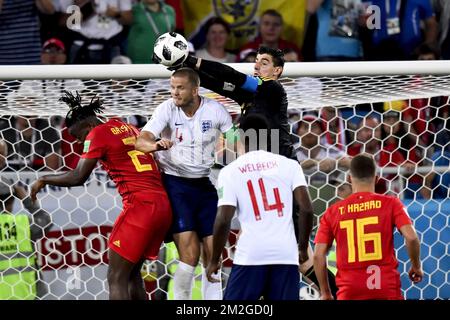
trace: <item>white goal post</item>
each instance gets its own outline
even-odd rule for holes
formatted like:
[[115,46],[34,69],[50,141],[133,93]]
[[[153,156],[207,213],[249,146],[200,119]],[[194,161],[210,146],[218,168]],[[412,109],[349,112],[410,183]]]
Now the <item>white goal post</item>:
[[[386,129],[395,125],[382,123],[392,109],[399,113],[398,121],[408,142],[408,150],[402,143],[387,153],[405,156],[404,163],[385,163],[377,173],[386,179],[385,192],[399,196],[405,204],[420,236],[425,276],[421,284],[413,285],[407,279],[408,256],[402,238],[396,233],[395,244],[399,259],[403,293],[409,299],[450,299],[450,288],[447,279],[450,267],[448,257],[450,199],[439,194],[450,174],[448,162],[449,140],[444,139],[449,132],[450,61],[396,61],[392,62],[346,62],[286,63],[281,80],[288,96],[291,130],[296,142],[302,141],[297,130],[304,112],[315,112],[321,117],[325,108],[333,109],[334,117],[327,120],[322,119],[324,125],[320,140],[336,147],[340,135],[346,141],[338,146],[343,153],[349,152],[355,142],[363,149],[376,139],[380,149],[374,154],[376,159],[383,158],[383,147],[390,137]],[[8,140],[9,152],[4,165],[0,162],[0,174],[3,180],[21,184],[26,189],[35,178],[49,170],[69,168],[68,156],[75,156],[73,142],[62,136],[62,121],[67,112],[67,106],[58,101],[63,89],[76,90],[87,100],[96,95],[101,96],[105,106],[105,117],[121,117],[139,126],[149,119],[155,107],[170,96],[168,80],[171,72],[161,65],[73,65],[39,66],[0,66],[0,140]],[[114,221],[121,209],[121,202],[113,184],[102,169],[96,169],[85,187],[70,188],[48,187],[39,194],[40,206],[51,215],[52,226],[35,244],[37,264],[33,267],[43,288],[36,299],[107,299],[106,264],[107,239]],[[316,218],[320,216],[324,209],[339,197],[346,184],[346,168],[336,164],[335,170],[319,171],[320,166],[305,170],[309,180]],[[152,299],[166,298],[171,272],[168,267],[173,261],[166,259],[162,253],[161,261],[146,264],[147,272],[143,271],[148,291]],[[201,93],[222,102],[233,115],[239,116],[240,107],[234,102],[202,88]],[[224,274],[226,280],[235,246],[235,233],[227,245]],[[368,128],[372,137],[368,140],[359,140],[367,117],[374,117],[378,126]],[[253,74],[253,64],[228,64],[246,74]],[[15,194],[13,213],[29,213]],[[431,196],[427,198],[425,185],[431,172],[434,177]],[[31,125],[37,137],[27,140],[21,132]],[[56,155],[57,167],[46,165],[49,155]],[[28,144],[30,155],[21,154],[26,148],[15,148],[22,143]],[[413,152],[417,156],[410,166],[404,166]],[[333,131],[332,122],[339,124],[340,132]],[[30,160],[40,157],[42,161],[37,165]],[[318,171],[324,180],[315,180]],[[21,118],[22,127],[16,125]]]

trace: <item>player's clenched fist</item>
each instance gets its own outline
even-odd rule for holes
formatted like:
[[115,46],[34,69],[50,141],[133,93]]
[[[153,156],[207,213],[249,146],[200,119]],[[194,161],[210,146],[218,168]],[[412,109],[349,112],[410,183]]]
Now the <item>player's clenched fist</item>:
[[422,281],[423,276],[423,272],[421,268],[413,268],[411,267],[408,274],[409,274],[409,278],[415,283]]
[[162,139],[156,142],[156,149],[157,151],[162,150],[167,150],[172,147],[173,143],[173,142],[167,139]]

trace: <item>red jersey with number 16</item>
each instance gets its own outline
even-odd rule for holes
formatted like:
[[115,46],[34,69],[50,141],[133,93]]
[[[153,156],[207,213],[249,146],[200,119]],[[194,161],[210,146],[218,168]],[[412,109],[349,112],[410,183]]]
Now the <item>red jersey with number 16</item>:
[[137,128],[131,125],[116,119],[112,119],[105,123],[97,126],[87,135],[84,145],[82,157],[90,159],[94,158],[99,159],[102,165],[116,185],[119,193],[125,201],[129,194],[136,192],[164,192],[160,174],[155,161],[151,154],[145,154],[136,150],[134,146],[139,132]]
[[338,272],[336,278],[336,282],[339,289],[337,294],[339,299],[402,299],[400,277],[397,270],[398,264],[395,254],[393,242],[393,227],[399,229],[404,225],[412,223],[405,208],[398,198],[367,192],[360,192],[351,195],[347,199],[340,201],[329,207],[321,218],[318,232],[315,239],[315,243],[325,243],[331,245],[336,239],[336,260]]

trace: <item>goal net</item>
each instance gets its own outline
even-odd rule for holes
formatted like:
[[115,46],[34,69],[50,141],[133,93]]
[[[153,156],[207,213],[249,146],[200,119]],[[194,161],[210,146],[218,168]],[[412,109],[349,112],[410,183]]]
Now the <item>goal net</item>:
[[[46,173],[74,168],[82,151],[64,127],[64,117],[68,109],[58,100],[63,90],[78,91],[86,101],[97,94],[102,98],[106,108],[105,117],[119,117],[140,128],[146,123],[157,105],[170,97],[168,78],[170,73],[160,66],[146,65],[102,66],[54,66],[0,67],[0,184],[1,211],[11,211],[16,218],[0,216],[0,280],[2,286],[1,299],[107,299],[107,240],[115,220],[121,210],[121,199],[105,172],[98,166],[84,186],[72,188],[47,187],[38,194],[38,205],[32,205],[27,198],[30,185],[37,177]],[[450,210],[449,190],[450,132],[449,125],[450,67],[446,62],[384,63],[361,63],[287,63],[282,81],[289,98],[289,117],[293,141],[308,180],[310,195],[313,202],[316,229],[318,219],[329,205],[352,192],[347,181],[348,157],[363,152],[372,153],[379,164],[377,191],[398,196],[406,206],[421,240],[422,259],[425,276],[420,284],[413,286],[406,275],[409,268],[408,255],[401,236],[396,231],[395,241],[403,292],[407,299],[450,299],[448,244],[450,240],[448,221]],[[145,262],[142,273],[150,299],[166,299],[173,296],[173,274],[178,258],[173,244],[162,244],[159,260]],[[235,219],[224,256],[222,276],[225,285],[231,266],[239,226]],[[241,108],[233,101],[203,89],[200,93],[222,102],[237,122]],[[251,74],[251,64],[232,64],[240,70]],[[193,297],[200,299],[200,276],[196,280]],[[210,177],[214,183],[219,169],[214,168]],[[306,293],[304,299],[314,298]]]

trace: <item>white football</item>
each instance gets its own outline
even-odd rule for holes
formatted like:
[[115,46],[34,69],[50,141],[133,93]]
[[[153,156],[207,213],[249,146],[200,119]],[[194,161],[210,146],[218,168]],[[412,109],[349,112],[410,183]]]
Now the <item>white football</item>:
[[167,33],[163,34],[155,41],[154,48],[153,60],[158,62],[166,66],[176,66],[184,62],[187,57],[189,53],[188,44],[187,40],[181,35],[172,31]]
[[300,296],[300,300],[320,300],[320,294],[317,290],[312,287],[308,286],[303,286],[300,290],[299,294]]

